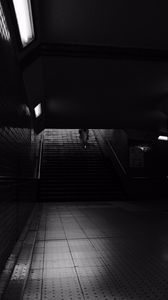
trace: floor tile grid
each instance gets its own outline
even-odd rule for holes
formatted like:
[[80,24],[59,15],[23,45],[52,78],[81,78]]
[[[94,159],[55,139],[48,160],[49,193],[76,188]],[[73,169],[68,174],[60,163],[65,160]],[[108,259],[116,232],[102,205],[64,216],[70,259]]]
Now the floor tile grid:
[[[79,263],[75,260],[75,252],[72,250],[78,250],[76,249],[72,249],[72,243],[74,244],[75,242],[79,243],[79,240],[71,240],[67,239],[69,243],[70,250],[72,254],[72,256],[77,273],[79,277],[79,281],[83,289],[85,298],[88,299],[102,299],[103,296],[103,300],[104,299],[112,299],[112,295],[110,289],[108,293],[107,292],[107,284],[103,283],[105,284],[102,286],[102,282],[101,281],[101,285],[99,281],[99,286],[97,286],[97,292],[95,289],[95,284],[91,284],[90,289],[89,288],[89,282],[87,282],[87,285],[84,285],[83,282],[83,278],[84,278],[86,282],[86,276],[80,276],[80,274],[79,270],[84,270],[87,268],[85,267],[79,267],[77,264]],[[102,289],[103,290],[103,286],[104,286],[106,286],[106,292],[101,294]],[[86,265],[86,260],[88,260],[88,248],[87,250],[87,254],[84,261]],[[87,238],[84,238],[86,239],[81,241],[84,243],[85,243],[85,241],[89,242]],[[93,257],[92,257],[90,262],[91,266],[93,262]],[[81,264],[81,258],[80,256],[79,261]],[[80,250],[82,250],[80,244]],[[91,289],[92,291],[94,293],[91,293]],[[77,251],[78,255],[80,254]],[[107,298],[107,294],[108,294],[108,298]],[[95,257],[95,252],[94,255]],[[89,289],[89,294],[88,292]],[[97,265],[97,262],[96,263]],[[101,263],[102,265],[102,262]],[[88,266],[87,267],[88,269]]]
[[[145,258],[140,255],[140,259],[138,259],[135,249],[131,249],[128,242],[128,237],[121,238],[119,243],[121,251],[118,254],[117,248],[112,251],[111,244],[112,240],[119,241],[119,238],[86,238],[82,239],[78,238],[73,239],[66,237],[66,241],[69,245],[69,252],[72,251],[72,257],[74,261],[73,265],[76,271],[72,272],[73,268],[62,268],[63,273],[70,272],[66,277],[66,289],[65,286],[65,277],[62,278],[63,274],[58,274],[58,266],[48,273],[46,268],[44,268],[43,283],[44,283],[43,294],[43,299],[102,299],[134,299],[138,300],[139,299],[160,299],[167,300],[167,281],[160,282],[163,280],[163,276],[159,279],[156,271],[155,264],[152,268],[152,258],[149,259],[147,265],[148,275],[145,279],[146,274],[141,270],[140,274],[135,272],[137,268],[137,263],[142,264],[146,263]],[[68,211],[63,207],[62,213],[60,208],[60,219],[65,221],[64,224],[67,225],[71,217]],[[85,248],[86,252],[84,263],[90,256],[91,260],[91,266],[86,266],[86,263],[82,264],[81,254],[84,248]],[[87,243],[92,243],[97,252],[97,255],[92,255],[92,251],[89,252],[89,246],[85,247]],[[99,265],[93,260],[96,256],[103,262]],[[81,296],[79,286],[79,282],[80,282],[84,295]],[[134,264],[130,265],[129,261],[131,256],[133,257]],[[49,221],[51,215],[54,219],[54,214],[50,208]],[[76,274],[78,275],[79,281],[75,282]],[[124,249],[125,256],[122,258],[122,249]],[[57,278],[59,276],[60,280],[50,280],[53,278]],[[47,239],[44,246],[47,250]],[[76,259],[74,258],[79,258],[80,265]],[[73,291],[79,290],[74,295]],[[153,279],[150,283],[150,275]],[[35,298],[25,298],[28,299],[37,299]],[[117,269],[115,269],[115,264],[117,265]],[[46,276],[50,276],[47,280]],[[70,277],[74,277],[71,281]],[[51,245],[51,240],[48,241]],[[32,271],[32,276],[35,276]],[[48,293],[46,292],[48,288]]]
[[[76,269],[74,258],[72,254],[71,248],[69,242],[69,240],[66,234],[66,229],[62,219],[60,215],[61,223],[62,221],[62,226],[63,226],[67,242],[69,250],[73,263],[74,268],[76,275],[79,285],[81,292],[82,298],[85,299],[84,291],[83,290],[79,277],[78,273]],[[69,213],[69,210],[68,211]]]
[[[47,264],[44,265],[44,288],[45,286],[47,291],[48,289],[49,294],[44,293],[44,289],[43,292],[43,299],[48,299],[49,296],[51,296],[51,299],[69,299],[67,300],[74,299],[84,299],[82,293],[80,285],[78,281],[77,275],[74,268],[74,264],[73,263],[70,265],[66,265],[65,261],[62,256],[62,253],[60,253],[61,257],[60,262],[60,266],[56,265],[56,269],[52,260],[52,265],[49,265],[47,260]],[[60,242],[60,243],[64,243],[64,247],[61,250],[61,252],[64,251],[69,255],[71,260],[72,260],[68,246],[66,235],[64,230],[64,233],[65,239],[61,241]],[[59,217],[61,221],[61,215],[67,215],[67,211],[63,208],[61,210],[59,206],[60,212]],[[57,250],[53,248],[53,257],[57,256],[58,260],[59,260],[59,253],[57,248]],[[49,270],[48,272],[51,277],[49,282],[47,279],[46,274],[47,270]],[[46,245],[45,250],[46,255],[48,250],[50,251],[51,251],[51,247],[49,250]],[[47,215],[49,219],[50,217],[50,213],[48,211]],[[49,259],[51,259],[51,253],[49,253]],[[46,240],[45,244],[47,245],[47,238],[46,236]],[[65,247],[65,243],[67,243],[67,247]],[[64,229],[63,225],[62,224],[63,231]],[[60,273],[60,270],[62,270],[62,273]],[[51,244],[51,241],[48,242]],[[54,242],[56,239],[52,241]],[[59,240],[57,240],[58,242],[59,244]],[[55,276],[55,280],[53,280],[54,278]],[[59,272],[59,277],[58,275]],[[51,285],[50,283],[51,280]]]
[[[132,296],[136,296],[140,295],[140,291],[138,291],[138,295],[136,289],[134,289],[134,284],[129,285],[131,284],[129,283],[134,281],[133,279],[132,281],[132,274],[133,274],[137,275],[135,281],[134,283],[136,282],[136,287],[138,283],[138,285],[142,292],[142,297],[146,296],[149,297],[152,295],[157,297],[158,295],[158,289],[161,289],[162,291],[159,296],[162,297],[164,297],[167,290],[167,280],[164,285],[163,281],[162,283],[163,278],[159,280],[159,276],[156,277],[156,283],[155,287],[153,287],[153,283],[152,281],[150,286],[150,277],[152,274],[152,272],[149,272],[149,278],[148,276],[149,283],[148,288],[149,286],[149,290],[147,293],[146,289],[143,293],[142,288],[142,287],[144,283],[144,279],[140,277],[138,272],[138,274],[135,274],[135,265],[129,273],[128,270],[130,269],[130,265],[127,266],[127,259],[124,260],[120,258],[120,259],[121,260],[117,259],[118,263],[117,266],[119,265],[123,265],[128,267],[127,272],[128,278],[129,278],[126,286],[130,286],[129,290],[129,296],[130,294],[130,288],[131,288],[132,292],[131,291]],[[109,262],[107,259],[107,250],[106,248],[105,257],[102,256],[101,258],[106,266],[110,269],[108,270],[111,271],[111,269],[109,268],[111,264],[111,260],[109,264]],[[142,261],[141,263],[145,264],[148,262],[144,261],[141,257]],[[122,268],[120,271],[120,277],[122,277]],[[127,253],[130,253],[130,249],[128,250],[127,248]],[[152,265],[152,264],[148,266],[149,268],[149,270]],[[110,249],[110,257],[111,255],[111,247]],[[135,257],[135,262],[137,259],[137,257]],[[154,268],[155,273],[156,275],[156,271]],[[88,238],[90,241],[89,237]],[[160,281],[159,283],[157,282]]]
[[[103,255],[104,251],[102,253],[101,251],[102,257],[102,259],[112,277],[113,277],[113,282],[115,277],[115,282],[117,282],[117,285],[121,287],[119,288],[124,291],[124,294],[126,294],[126,290],[128,296],[136,297],[141,294],[144,281],[144,279],[139,276],[139,271],[135,272],[136,269],[134,265],[132,267],[126,263],[124,259],[120,255],[116,255],[116,253],[113,253],[114,256],[112,260],[111,253],[110,255],[106,252],[105,251],[105,256]],[[137,291],[137,287],[138,289],[138,294]],[[132,276],[134,273],[134,277]],[[151,293],[150,289],[149,292]],[[108,257],[108,255],[109,256],[109,260]],[[118,275],[119,272],[119,277]]]
[[[100,254],[94,246],[90,243],[89,236],[88,238],[86,232],[79,222],[79,220],[77,220],[77,222],[86,235],[86,241],[92,245],[95,253],[94,254],[94,258],[97,257],[99,262],[94,265],[93,263],[94,261],[92,256],[89,264],[82,267],[76,266],[77,272],[79,276],[79,281],[80,281],[83,288],[86,299],[121,299],[119,300],[124,299],[124,295],[126,295],[121,293],[121,291],[117,290],[117,286],[116,284],[114,285],[115,280],[109,280],[111,276],[108,275],[112,275],[107,271],[106,265],[102,259],[101,255]],[[95,269],[96,267],[96,273],[98,273],[99,274],[95,284],[94,276],[95,278],[95,274],[90,277],[90,275],[88,278],[87,271],[85,274],[85,270],[89,270],[92,271],[94,267]],[[104,272],[109,274],[103,278],[103,276],[100,276],[102,267],[103,269],[104,267]],[[73,241],[69,241],[71,252],[72,250],[72,255],[74,258],[74,253],[71,246],[72,242]],[[87,222],[84,222],[84,225],[90,221],[87,217]],[[88,250],[86,259],[88,260]],[[81,271],[84,271],[84,277],[83,275]],[[101,267],[101,269],[99,269],[99,264]],[[81,244],[79,248],[81,249]],[[81,259],[80,257],[80,261],[81,263]],[[75,216],[74,219],[76,219]],[[79,243],[79,241],[76,242]],[[89,289],[89,294],[88,292]]]
[[91,221],[90,220],[88,217],[83,214],[83,211],[82,213],[82,217],[80,216],[75,216],[74,214],[74,217],[76,221],[79,225],[79,226],[83,232],[86,236],[87,238],[91,237],[95,236],[94,237],[98,236],[96,237],[103,237],[104,235],[104,233]]
[[[105,237],[105,236],[109,237],[114,234],[116,235],[120,235],[120,233],[118,233],[114,230],[111,234],[112,229],[110,228],[111,229],[109,233],[109,225],[107,221],[102,218],[103,219],[98,218],[98,221],[89,214],[91,213],[86,213],[86,211],[82,210],[83,216],[83,220],[79,217],[76,217],[77,221],[79,219],[81,227],[84,229],[82,230],[86,230],[86,223],[89,228],[88,224],[92,225],[89,227],[94,228],[95,228],[95,233],[93,229],[93,232],[91,232],[90,229],[88,233],[87,231],[88,237],[89,238],[93,237],[91,236],[96,236],[96,232],[97,233],[97,237]],[[81,222],[82,220],[83,222]]]
[[[82,291],[80,285],[78,281],[78,278],[74,268],[74,264],[72,262],[72,265],[67,265],[67,268],[65,268],[66,264],[65,265],[65,260],[61,259],[62,265],[60,265],[61,269],[55,269],[58,273],[58,270],[63,270],[64,272],[65,273],[68,269],[70,273],[71,272],[66,278],[62,278],[62,274],[60,277],[56,282],[53,282],[53,292],[54,290],[54,286],[55,284],[59,285],[59,289],[61,289],[62,291],[62,296],[60,295],[62,297],[61,299],[84,299],[82,293]],[[71,261],[73,262],[72,258],[70,254],[70,250],[68,246],[66,235],[63,225],[62,223],[62,229],[63,227],[65,238],[66,248],[65,250],[65,246],[64,244],[64,249],[61,250],[65,251],[66,249],[66,252],[70,257]],[[61,221],[61,216],[64,216],[65,218],[65,214],[68,215],[64,208],[63,209],[60,214],[60,219]],[[57,296],[56,300],[59,297],[58,293],[57,292]],[[61,277],[63,281],[61,282]],[[58,258],[58,254],[57,252],[57,256]],[[52,297],[54,295],[53,293]]]
[[39,240],[38,241],[38,236],[37,234],[37,239],[36,241],[31,264],[30,270],[28,278],[23,297],[23,300],[41,300],[43,284],[43,279],[42,281],[44,269],[44,253],[45,241],[44,243],[45,237],[45,226],[46,222],[45,220],[46,218],[45,213],[43,208],[42,212],[42,215],[39,224],[39,229],[38,227],[39,232],[42,228],[44,231],[44,237],[43,241]]
[[[93,217],[93,211],[89,211],[89,209],[88,208],[86,213],[86,210],[82,210],[83,213],[85,217],[84,218],[86,221],[87,219],[90,224],[94,224],[91,226],[95,226],[95,227],[99,233],[99,237],[109,237],[107,238],[114,237],[129,237],[130,232],[124,232],[117,228],[116,228],[109,218],[105,219],[105,215],[101,216],[100,217],[101,207],[98,215]],[[85,224],[88,222],[84,221],[86,222],[83,222],[83,226],[85,229]],[[90,234],[88,234],[88,238],[90,238],[93,236]],[[134,233],[135,237],[138,233]],[[96,207],[97,209],[97,206]],[[112,210],[112,207],[111,208]]]
[[[132,253],[131,249],[126,249],[125,247],[127,244],[125,237],[125,243],[121,246],[124,247],[124,253],[128,254],[123,257],[115,252],[115,250],[113,254],[110,247],[102,247],[102,250],[99,244],[98,248],[95,242],[99,239],[89,239],[95,247],[101,253],[101,257],[105,264],[111,274],[115,275],[115,278],[118,278],[118,283],[122,281],[122,289],[124,280],[125,282],[125,291],[129,285],[129,296],[132,294],[132,296],[136,297],[142,293],[142,297],[151,297],[151,295],[158,297],[158,290],[161,290],[160,295],[159,294],[161,300],[163,296],[164,298],[167,293],[168,287],[166,277],[165,278],[165,282],[163,282],[163,276],[155,276],[152,274],[157,274],[152,259],[150,263],[146,260],[142,259],[142,256],[140,261],[137,261],[137,256],[134,256],[133,261],[138,263],[131,266],[129,262],[131,257]],[[145,283],[144,277],[147,276],[147,272],[149,277],[145,278],[149,281],[145,284],[148,286],[148,292],[145,290],[143,293],[142,287]],[[141,264],[145,265],[146,267],[144,271],[144,274],[139,272],[138,269]],[[150,280],[151,276],[155,277],[155,286],[153,286],[153,281]],[[121,272],[119,277],[117,275],[118,272]],[[117,267],[117,272],[116,272],[115,268],[115,264]],[[139,288],[137,295],[137,287]],[[106,243],[108,240],[106,238]],[[113,269],[113,272],[110,270]],[[134,277],[131,276],[134,274]],[[125,270],[125,274],[124,271],[122,271]],[[112,258],[113,255],[113,260]],[[153,298],[148,298],[151,299]]]
[[[111,278],[110,283],[110,287],[113,286],[112,292],[113,290],[113,293],[115,289],[118,285],[119,291],[119,297],[124,297],[126,293],[125,292],[126,289],[125,288],[123,295],[121,291],[121,286],[119,285],[119,281],[116,281],[116,277],[115,279],[113,272],[112,274],[110,269],[109,271],[109,274]],[[101,252],[99,248],[98,250],[92,242],[92,240],[89,236],[88,239],[91,243],[92,243],[96,250],[97,251],[98,251],[99,256],[102,261],[104,265],[104,267],[107,267],[106,260],[105,262],[104,257]],[[106,251],[102,251],[105,252],[105,258],[107,255],[107,248],[106,250],[105,248]],[[95,239],[101,241],[102,238],[100,237]],[[108,238],[105,239],[105,240],[107,244]],[[110,255],[108,256],[111,256],[111,248],[110,251]],[[128,296],[130,296],[130,293],[128,293]],[[115,287],[114,285],[115,282]]]
[[[136,265],[133,266],[139,268],[142,264],[145,268],[146,273],[148,269],[149,276],[158,272],[161,274],[159,275],[158,273],[157,278],[158,280],[163,281],[164,269],[165,271],[165,280],[168,284],[167,275],[168,265],[167,265],[154,257],[155,256],[150,253],[146,256],[141,252],[137,253],[135,248],[132,248],[132,246],[128,246],[129,244],[128,242],[129,238],[125,238],[123,241],[123,237],[121,240],[120,238],[120,243],[118,245],[118,238],[117,241],[117,246],[119,245],[121,250],[122,249],[123,249],[125,254],[123,258],[122,253],[117,252],[117,256],[116,254],[116,250],[113,254],[113,259],[115,256],[115,260],[117,263],[122,260],[127,265],[131,258],[134,262],[134,265],[136,261]],[[111,264],[114,265],[114,261],[111,261],[112,250],[111,247],[111,242],[112,240],[115,245],[116,243],[116,238],[114,239],[103,239],[99,241],[100,243],[104,241],[105,240],[106,242],[106,247],[102,247],[104,246],[102,245],[99,246],[97,240],[93,240],[93,238],[91,241],[100,252],[101,250],[102,254],[103,260],[105,260],[105,263],[109,265]],[[109,241],[109,246],[107,242],[107,241]],[[105,255],[103,255],[104,251]]]

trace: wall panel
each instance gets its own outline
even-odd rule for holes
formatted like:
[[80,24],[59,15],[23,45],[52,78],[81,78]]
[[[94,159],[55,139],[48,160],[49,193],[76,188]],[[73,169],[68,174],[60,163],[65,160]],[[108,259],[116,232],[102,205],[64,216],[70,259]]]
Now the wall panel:
[[[36,136],[34,132],[28,103],[25,91],[21,72],[14,47],[13,34],[7,39],[2,29],[5,23],[7,27],[8,25],[4,15],[2,16],[3,5],[1,7],[0,28],[0,99],[0,270],[2,270],[4,264],[15,242],[22,230],[28,217],[34,206],[36,194],[36,189],[34,179],[36,144]],[[0,1],[0,6],[5,2]],[[7,28],[7,29],[10,34],[10,28]]]

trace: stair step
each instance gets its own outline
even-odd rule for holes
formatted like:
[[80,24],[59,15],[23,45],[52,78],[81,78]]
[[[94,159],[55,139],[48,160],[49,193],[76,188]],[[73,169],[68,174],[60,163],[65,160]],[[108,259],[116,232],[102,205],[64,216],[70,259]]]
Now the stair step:
[[90,129],[90,136],[88,148],[84,151],[79,141],[78,130],[50,130],[48,129],[44,131],[44,138],[42,162],[40,183],[39,188],[40,201],[57,201],[60,199],[65,201],[74,200],[92,200],[115,199],[123,199],[123,194],[121,189],[121,185],[112,166],[110,161],[104,156],[97,140],[95,139],[94,132]]

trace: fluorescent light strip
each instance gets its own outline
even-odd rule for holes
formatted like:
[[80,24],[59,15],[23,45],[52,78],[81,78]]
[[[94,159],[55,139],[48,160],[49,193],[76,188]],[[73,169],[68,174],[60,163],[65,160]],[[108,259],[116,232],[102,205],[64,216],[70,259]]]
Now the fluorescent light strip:
[[168,137],[167,136],[163,136],[161,134],[158,138],[158,140],[168,141]]
[[3,39],[9,41],[10,41],[11,37],[10,39],[10,34],[8,29],[5,17],[2,6],[1,1],[0,4],[0,34],[2,38]]
[[37,118],[42,114],[42,110],[41,103],[39,103],[34,109],[36,118]]
[[32,41],[34,37],[34,31],[32,13],[31,4],[30,0],[13,0],[13,2],[15,10],[17,20],[20,34],[21,40],[24,47]]

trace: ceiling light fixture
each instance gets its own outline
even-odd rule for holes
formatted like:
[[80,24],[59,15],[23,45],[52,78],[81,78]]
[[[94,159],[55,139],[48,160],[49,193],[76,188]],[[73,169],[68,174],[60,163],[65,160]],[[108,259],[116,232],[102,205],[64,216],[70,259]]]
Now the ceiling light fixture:
[[34,30],[32,14],[31,4],[30,0],[13,0],[14,7],[18,25],[21,39],[23,47],[24,47],[31,42],[34,38]]
[[37,119],[42,113],[42,110],[41,103],[39,103],[34,109],[35,115]]

